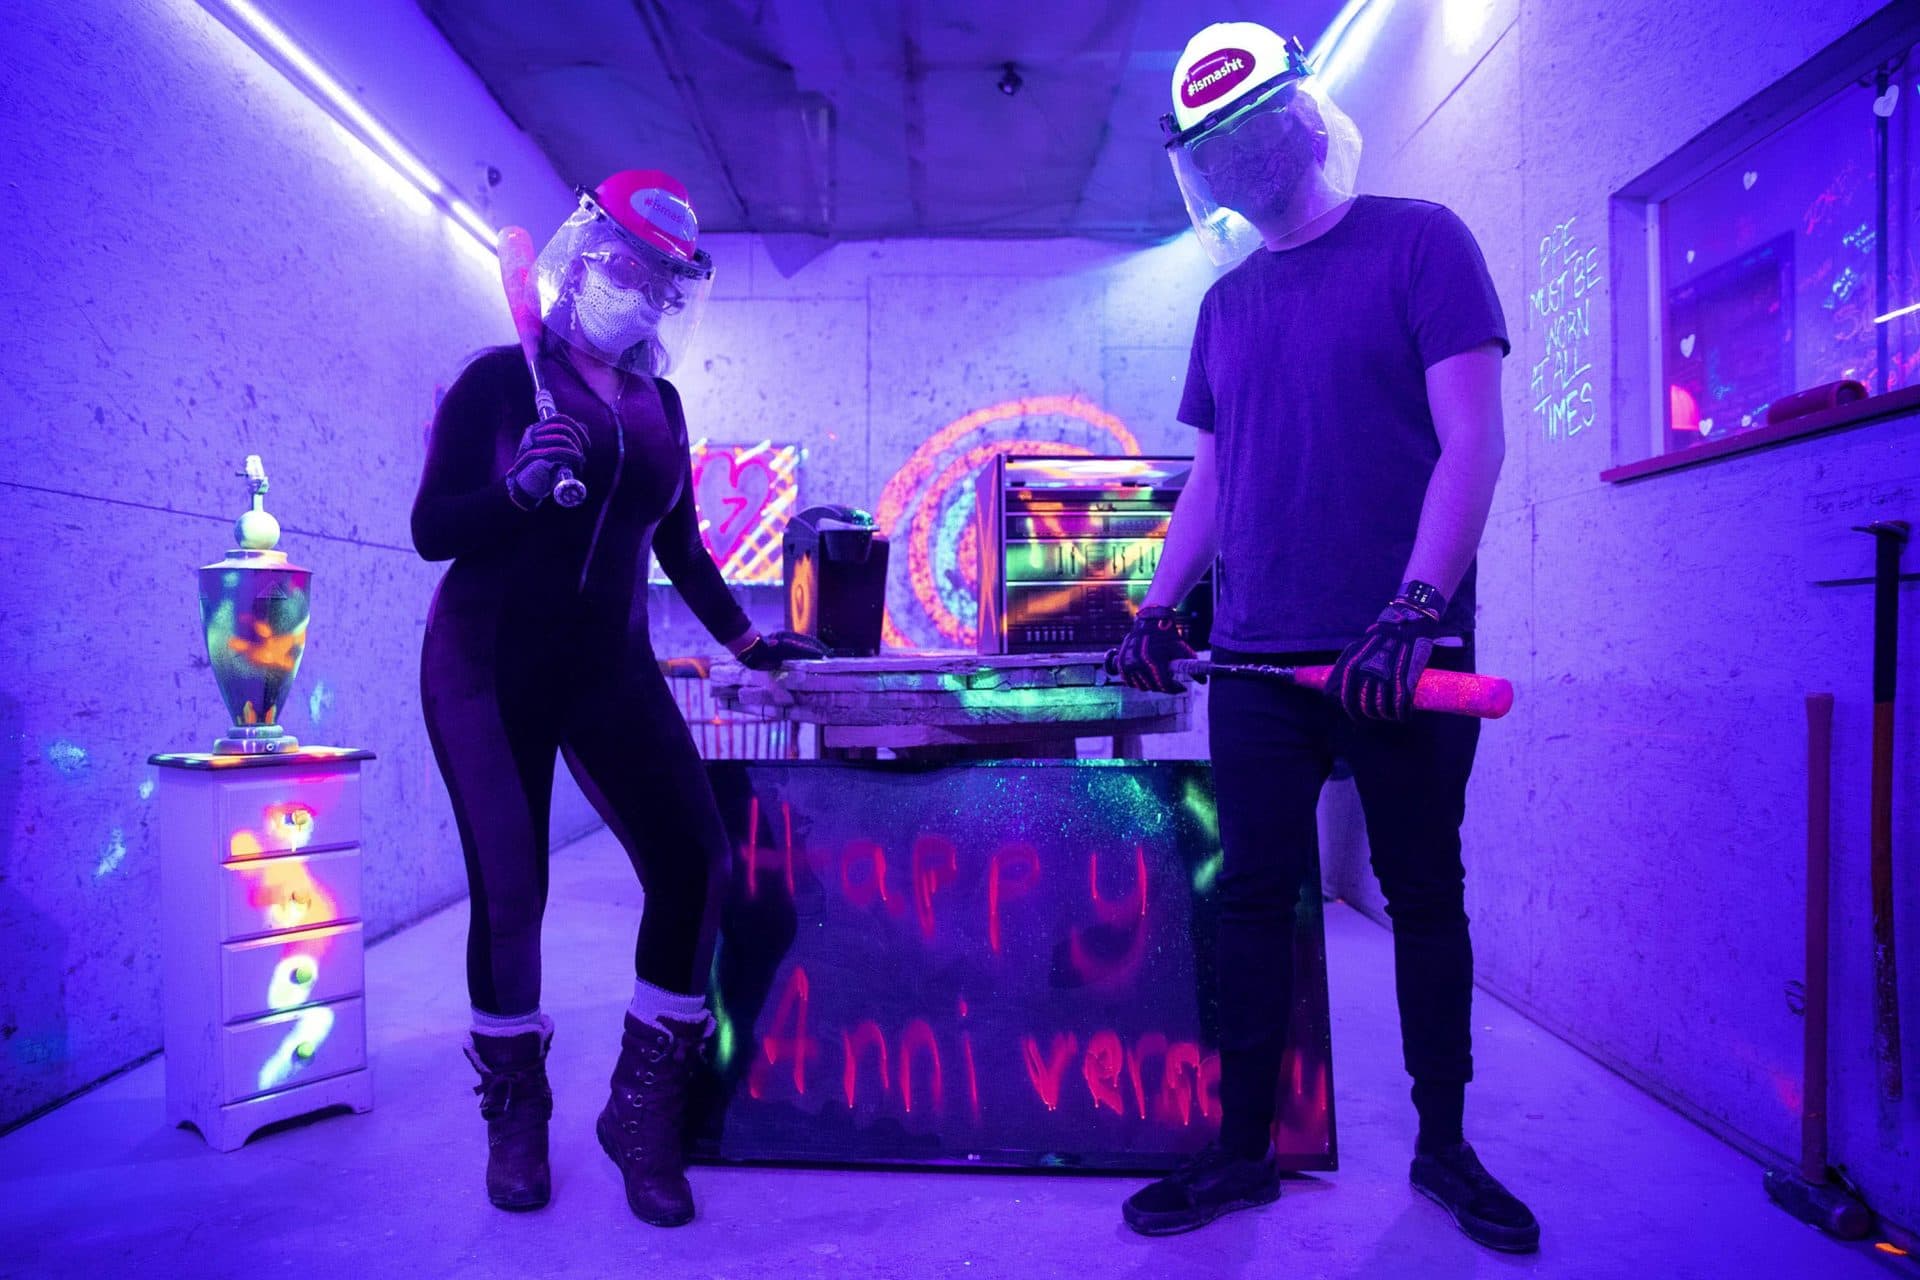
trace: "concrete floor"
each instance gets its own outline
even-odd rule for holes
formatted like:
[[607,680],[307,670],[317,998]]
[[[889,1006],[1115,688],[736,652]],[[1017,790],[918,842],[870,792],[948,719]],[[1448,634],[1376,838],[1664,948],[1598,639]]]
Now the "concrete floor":
[[943,1276],[1115,1278],[1229,1276],[1461,1278],[1518,1274],[1635,1279],[1914,1276],[1915,1268],[1826,1240],[1765,1201],[1758,1166],[1490,998],[1478,998],[1475,1051],[1482,1077],[1469,1094],[1468,1129],[1488,1166],[1530,1202],[1543,1224],[1543,1252],[1519,1259],[1480,1250],[1405,1182],[1414,1122],[1399,1061],[1387,933],[1343,906],[1328,911],[1341,1172],[1290,1186],[1280,1202],[1183,1237],[1143,1240],[1122,1227],[1117,1207],[1136,1179],[696,1169],[701,1218],[681,1231],[652,1230],[628,1216],[614,1170],[590,1134],[614,1050],[639,896],[624,858],[604,831],[556,855],[547,947],[548,1008],[559,1026],[553,1052],[555,1203],[533,1215],[492,1210],[482,1193],[483,1133],[458,1043],[467,1018],[462,973],[464,904],[432,918],[370,952],[367,984],[376,1109],[269,1135],[231,1155],[212,1153],[193,1132],[164,1127],[162,1062],[155,1060],[0,1140],[0,1273],[9,1276],[315,1277],[570,1276],[772,1277]]

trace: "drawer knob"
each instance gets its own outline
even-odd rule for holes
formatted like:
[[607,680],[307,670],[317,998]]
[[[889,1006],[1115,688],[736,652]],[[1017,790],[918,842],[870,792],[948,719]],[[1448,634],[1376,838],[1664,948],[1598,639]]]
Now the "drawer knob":
[[267,998],[270,1007],[276,1011],[290,1009],[306,1003],[313,994],[313,987],[318,975],[317,958],[307,955],[296,954],[283,957],[276,965],[269,983]]
[[269,822],[276,820],[283,831],[284,837],[289,847],[297,850],[308,844],[312,838],[314,825],[314,811],[301,803],[278,808],[277,814],[269,809]]
[[299,1014],[273,1053],[261,1066],[257,1079],[259,1089],[263,1091],[280,1087],[292,1075],[310,1064],[334,1027],[335,1013],[326,1006],[319,1006]]
[[283,893],[279,902],[273,904],[268,911],[268,917],[275,928],[287,928],[299,924],[308,916],[313,905],[314,895],[310,888],[302,887],[288,889]]

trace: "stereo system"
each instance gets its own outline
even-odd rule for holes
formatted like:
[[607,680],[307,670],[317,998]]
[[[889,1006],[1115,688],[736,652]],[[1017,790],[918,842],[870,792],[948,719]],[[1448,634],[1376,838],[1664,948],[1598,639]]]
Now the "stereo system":
[[[1172,511],[1192,464],[1190,457],[999,456],[984,469],[977,483],[976,544],[979,550],[979,648],[982,653],[1084,652],[1113,648],[1126,634],[1156,571]],[[1196,649],[1206,646],[1211,618],[1211,581],[1203,580],[1176,611],[1181,636]]]

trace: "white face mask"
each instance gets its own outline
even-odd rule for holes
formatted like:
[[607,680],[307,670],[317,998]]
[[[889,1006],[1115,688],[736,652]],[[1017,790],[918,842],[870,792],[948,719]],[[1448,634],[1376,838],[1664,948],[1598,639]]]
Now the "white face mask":
[[635,345],[652,339],[658,331],[660,314],[641,290],[620,288],[609,281],[601,270],[588,263],[575,293],[573,303],[574,317],[582,333],[592,345],[609,358],[617,358]]

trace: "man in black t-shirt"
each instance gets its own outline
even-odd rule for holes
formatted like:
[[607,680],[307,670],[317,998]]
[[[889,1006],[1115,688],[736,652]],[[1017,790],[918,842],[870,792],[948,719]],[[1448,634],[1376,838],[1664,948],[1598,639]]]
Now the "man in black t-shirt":
[[1459,832],[1479,722],[1412,710],[1412,690],[1426,666],[1472,670],[1476,554],[1504,454],[1498,379],[1508,342],[1502,310],[1471,232],[1443,205],[1353,195],[1359,134],[1310,78],[1299,47],[1254,24],[1228,23],[1200,32],[1177,64],[1168,149],[1197,231],[1217,264],[1246,256],[1208,291],[1201,306],[1179,418],[1197,429],[1194,467],[1171,522],[1156,577],[1120,654],[1123,675],[1135,687],[1174,690],[1171,661],[1189,656],[1171,612],[1210,566],[1214,574],[1216,663],[1335,664],[1330,697],[1272,683],[1222,678],[1211,703],[1210,740],[1224,863],[1218,881],[1222,1130],[1219,1144],[1126,1202],[1126,1221],[1147,1235],[1182,1231],[1278,1196],[1278,1172],[1270,1137],[1290,1006],[1293,911],[1315,855],[1316,800],[1337,756],[1350,764],[1365,814],[1372,858],[1392,918],[1404,1054],[1421,1123],[1410,1177],[1481,1244],[1522,1253],[1537,1248],[1539,1226],[1528,1209],[1488,1173],[1462,1135],[1464,1088],[1471,1076],[1471,964]]

